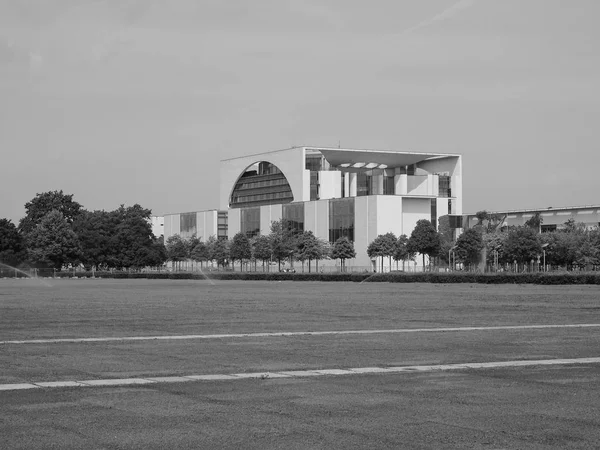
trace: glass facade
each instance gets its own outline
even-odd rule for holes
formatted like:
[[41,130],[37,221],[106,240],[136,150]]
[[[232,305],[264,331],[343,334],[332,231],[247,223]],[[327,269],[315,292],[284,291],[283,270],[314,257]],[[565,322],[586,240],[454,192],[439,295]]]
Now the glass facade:
[[260,234],[260,210],[259,206],[254,208],[242,208],[240,216],[240,231],[246,234],[247,237],[250,238]]
[[217,238],[227,240],[228,238],[228,215],[227,211],[218,211],[217,224]]
[[395,193],[395,177],[393,176],[384,176],[383,190],[383,194],[386,195],[394,195]]
[[247,170],[237,182],[232,194],[230,202],[230,208],[240,208],[248,206],[258,206],[263,205],[288,203],[293,200],[293,195],[288,182],[283,173],[273,164],[266,162],[261,162],[251,170]]
[[350,241],[354,241],[355,211],[353,198],[348,198],[346,199],[333,199],[329,201],[329,240],[332,244],[341,237],[347,237]]
[[357,196],[364,196],[371,195],[372,189],[372,177],[366,173],[362,172],[363,173],[357,173]]
[[290,204],[283,205],[282,210],[282,218],[288,222],[288,226],[292,229],[295,234],[298,234],[304,232],[304,203],[292,203]]
[[439,191],[438,196],[441,197],[451,197],[451,177],[446,175],[440,175],[438,176],[439,180]]
[[185,213],[180,214],[180,234],[182,238],[188,238],[197,232],[197,216],[195,212]]

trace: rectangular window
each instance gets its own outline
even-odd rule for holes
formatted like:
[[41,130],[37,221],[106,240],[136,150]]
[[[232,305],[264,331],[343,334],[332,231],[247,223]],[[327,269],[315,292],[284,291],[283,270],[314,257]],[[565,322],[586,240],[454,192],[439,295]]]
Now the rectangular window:
[[542,233],[547,232],[552,232],[557,230],[557,225],[541,225],[541,231]]
[[384,185],[383,194],[386,195],[394,195],[395,193],[395,180],[394,182],[395,177],[393,176],[385,176],[384,179]]
[[283,205],[282,214],[282,218],[286,220],[289,226],[294,232],[296,234],[302,233],[304,230],[304,203],[292,203]]
[[451,215],[449,217],[449,225],[451,229],[463,228],[463,216]]
[[260,234],[260,207],[254,208],[242,208],[240,216],[240,231],[246,234],[247,237],[250,238]]
[[364,173],[357,173],[357,196],[364,196],[371,195],[371,179],[372,177],[363,172]]
[[451,197],[451,178],[450,176],[442,175],[438,175],[439,181],[439,191],[438,196],[441,197]]
[[184,213],[180,214],[180,234],[182,238],[186,238],[190,237],[197,232],[197,227],[196,212],[191,213]]
[[341,237],[347,237],[350,241],[354,241],[354,230],[355,218],[354,214],[355,210],[354,205],[354,198],[349,198],[345,199],[337,199],[329,201],[329,239],[332,244]]
[[217,235],[218,239],[223,239],[228,240],[228,215],[227,211],[218,211],[217,226]]

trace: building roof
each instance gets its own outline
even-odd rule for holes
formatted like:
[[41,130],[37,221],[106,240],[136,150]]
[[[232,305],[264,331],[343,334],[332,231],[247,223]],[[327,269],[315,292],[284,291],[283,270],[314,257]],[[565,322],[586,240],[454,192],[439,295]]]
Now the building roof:
[[426,160],[461,156],[454,154],[428,153],[418,152],[409,152],[385,150],[359,149],[326,148],[320,147],[306,147],[306,149],[320,152],[332,166],[352,167],[363,167],[366,165],[385,167],[395,167],[411,165]]

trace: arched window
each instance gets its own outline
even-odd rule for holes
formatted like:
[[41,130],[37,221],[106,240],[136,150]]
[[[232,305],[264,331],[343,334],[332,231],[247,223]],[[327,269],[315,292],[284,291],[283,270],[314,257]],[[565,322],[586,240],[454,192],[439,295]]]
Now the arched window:
[[291,188],[285,176],[278,167],[266,161],[262,161],[249,166],[239,178],[232,192],[229,204],[230,208],[237,208],[275,204],[281,204],[293,202],[293,196]]

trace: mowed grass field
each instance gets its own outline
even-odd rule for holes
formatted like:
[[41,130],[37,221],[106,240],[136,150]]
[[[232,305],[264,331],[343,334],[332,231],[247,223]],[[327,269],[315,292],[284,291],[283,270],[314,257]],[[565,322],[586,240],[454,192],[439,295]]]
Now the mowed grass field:
[[[458,285],[347,283],[247,282],[79,279],[75,280],[0,280],[0,385],[88,380],[103,380],[328,370],[319,376],[296,376],[182,381],[136,385],[0,390],[0,448],[597,448],[600,444],[600,363],[559,361],[600,357],[600,286]],[[501,367],[427,370],[433,365],[513,362],[528,361],[526,367],[511,363]],[[379,373],[349,369],[386,368],[420,366],[412,371]],[[546,365],[530,363],[539,360],[558,362]]]

